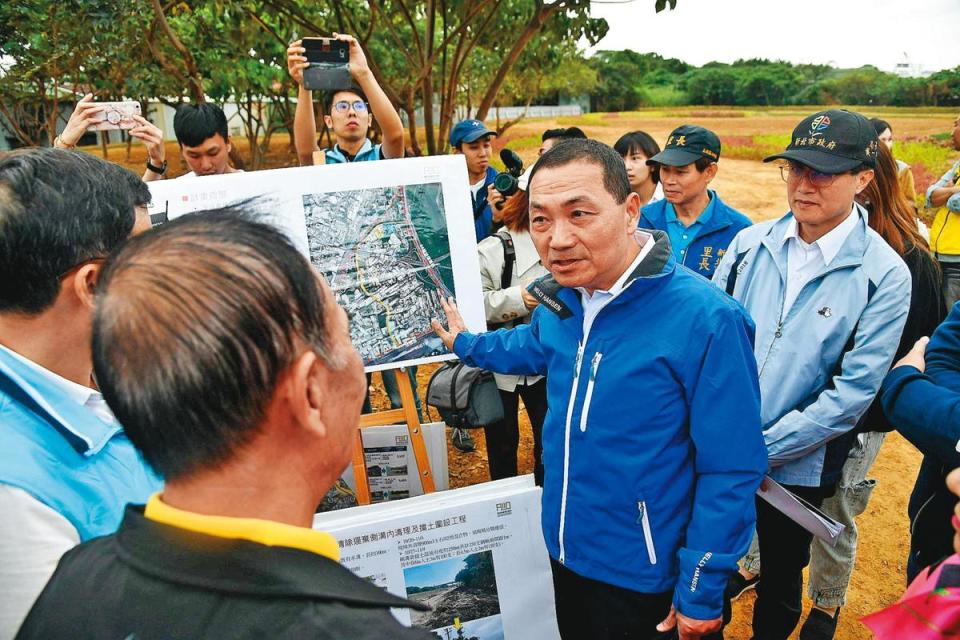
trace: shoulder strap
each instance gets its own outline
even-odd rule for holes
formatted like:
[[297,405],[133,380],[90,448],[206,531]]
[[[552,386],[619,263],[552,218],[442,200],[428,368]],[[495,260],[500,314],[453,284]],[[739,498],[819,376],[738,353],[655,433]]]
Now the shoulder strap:
[[500,239],[504,253],[504,264],[501,276],[501,291],[509,288],[512,280],[513,268],[516,258],[516,253],[513,240],[508,231],[502,229],[495,234]]

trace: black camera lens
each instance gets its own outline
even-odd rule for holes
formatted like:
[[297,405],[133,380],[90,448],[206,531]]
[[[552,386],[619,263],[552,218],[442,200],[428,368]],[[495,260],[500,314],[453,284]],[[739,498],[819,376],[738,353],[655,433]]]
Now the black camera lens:
[[494,180],[494,188],[503,196],[508,197],[516,193],[519,189],[518,178],[508,173],[499,173]]

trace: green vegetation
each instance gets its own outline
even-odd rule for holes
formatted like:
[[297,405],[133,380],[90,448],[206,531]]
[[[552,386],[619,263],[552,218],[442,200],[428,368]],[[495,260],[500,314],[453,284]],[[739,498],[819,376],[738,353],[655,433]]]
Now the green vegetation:
[[960,67],[938,72],[927,78],[902,78],[870,66],[853,69],[835,69],[825,65],[794,64],[763,59],[738,60],[732,64],[712,62],[698,68],[676,59],[662,57],[654,53],[642,54],[631,51],[600,51],[588,61],[597,74],[598,83],[593,95],[593,108],[598,111],[624,111],[644,107],[674,106],[684,104],[706,105],[759,106],[843,104],[881,106],[960,106]]

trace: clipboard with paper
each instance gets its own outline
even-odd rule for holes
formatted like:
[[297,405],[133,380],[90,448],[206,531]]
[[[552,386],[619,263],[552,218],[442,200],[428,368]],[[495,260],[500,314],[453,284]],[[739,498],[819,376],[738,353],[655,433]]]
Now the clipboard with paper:
[[839,537],[845,528],[843,524],[839,523],[805,500],[793,494],[768,476],[765,476],[763,487],[756,492],[758,496],[783,513],[802,527],[831,546],[836,546]]

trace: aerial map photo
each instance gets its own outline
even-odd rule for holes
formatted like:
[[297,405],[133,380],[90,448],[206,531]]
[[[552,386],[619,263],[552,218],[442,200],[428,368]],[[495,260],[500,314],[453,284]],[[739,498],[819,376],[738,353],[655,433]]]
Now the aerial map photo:
[[431,318],[442,318],[441,297],[454,295],[452,266],[440,182],[412,185],[342,191],[303,195],[310,260],[322,272],[350,319],[351,338],[367,366],[418,359],[447,353],[430,324]]

